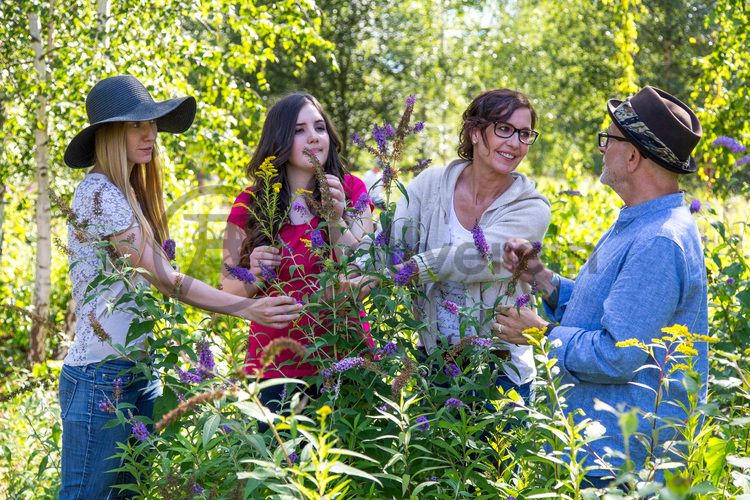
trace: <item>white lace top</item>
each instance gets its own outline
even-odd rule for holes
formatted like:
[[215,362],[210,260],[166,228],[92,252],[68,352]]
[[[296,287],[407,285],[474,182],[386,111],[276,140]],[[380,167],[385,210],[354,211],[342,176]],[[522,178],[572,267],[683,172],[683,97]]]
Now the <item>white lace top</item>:
[[[116,352],[111,345],[124,345],[130,323],[136,316],[126,309],[137,306],[132,302],[119,305],[113,309],[113,305],[126,291],[126,285],[121,281],[108,285],[98,285],[87,293],[88,286],[98,275],[103,263],[97,252],[96,243],[113,234],[119,233],[137,224],[134,214],[123,193],[103,174],[89,173],[76,189],[72,203],[72,209],[80,223],[85,225],[88,237],[81,240],[72,224],[68,224],[68,239],[70,274],[76,306],[77,323],[74,341],[64,361],[67,365],[80,366],[100,361]],[[102,340],[95,332],[90,319],[92,313],[111,340]],[[130,277],[130,282],[135,286],[150,286],[144,277],[135,275]],[[130,345],[143,345],[143,336]],[[112,271],[111,265],[108,261],[104,271]],[[91,300],[83,302],[87,294]]]

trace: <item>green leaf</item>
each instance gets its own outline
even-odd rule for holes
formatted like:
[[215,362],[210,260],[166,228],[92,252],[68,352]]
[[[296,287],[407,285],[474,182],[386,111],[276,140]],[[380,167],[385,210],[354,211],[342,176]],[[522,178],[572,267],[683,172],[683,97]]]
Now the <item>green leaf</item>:
[[340,462],[336,462],[330,466],[330,471],[337,474],[343,474],[355,476],[370,480],[382,486],[382,483],[375,477],[370,474],[363,471],[354,467],[344,464]]
[[202,436],[203,447],[207,448],[210,441],[216,432],[221,422],[221,418],[222,418],[220,414],[214,414],[209,417],[205,423],[203,427]]

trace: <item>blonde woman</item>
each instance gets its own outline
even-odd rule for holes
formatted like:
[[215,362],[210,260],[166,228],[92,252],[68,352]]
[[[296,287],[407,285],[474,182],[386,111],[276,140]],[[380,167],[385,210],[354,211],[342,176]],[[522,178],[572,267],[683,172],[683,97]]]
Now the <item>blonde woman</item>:
[[[90,125],[75,136],[67,148],[64,157],[66,164],[74,169],[92,167],[75,191],[69,228],[70,272],[78,320],[74,342],[66,356],[60,378],[59,394],[63,427],[61,499],[84,498],[114,498],[119,496],[111,486],[129,482],[128,478],[111,471],[120,465],[120,461],[111,457],[119,451],[115,443],[129,439],[131,428],[122,426],[103,428],[111,418],[112,401],[134,404],[133,413],[151,418],[154,402],[162,391],[158,379],[151,381],[127,371],[136,363],[120,356],[114,346],[145,347],[144,336],[127,344],[126,338],[130,323],[138,317],[129,309],[137,306],[132,302],[111,307],[132,287],[153,285],[163,293],[208,311],[232,315],[277,328],[286,326],[297,317],[300,307],[292,298],[284,296],[256,299],[241,299],[174,270],[162,246],[169,236],[164,208],[162,178],[157,139],[157,132],[183,133],[192,123],[196,109],[195,99],[189,96],[156,103],[141,83],[132,76],[115,76],[98,82],[87,96],[86,107]],[[116,253],[127,258],[131,267],[144,269],[146,273],[133,275],[128,283],[104,284],[93,282],[105,265],[97,254],[100,241],[112,241]],[[145,427],[136,424],[131,431],[145,433]]]

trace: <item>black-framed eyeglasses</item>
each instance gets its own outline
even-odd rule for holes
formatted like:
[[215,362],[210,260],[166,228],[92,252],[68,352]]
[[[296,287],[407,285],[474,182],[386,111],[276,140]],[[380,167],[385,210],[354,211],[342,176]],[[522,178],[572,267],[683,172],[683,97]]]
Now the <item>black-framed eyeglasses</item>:
[[612,139],[623,142],[629,142],[631,141],[627,138],[620,136],[611,135],[605,132],[598,132],[598,141],[599,147],[604,148],[608,146],[609,139]]
[[510,138],[516,133],[518,133],[519,141],[524,144],[529,145],[533,144],[539,135],[539,132],[529,129],[518,129],[508,123],[502,122],[494,122],[494,132],[497,137],[504,138]]

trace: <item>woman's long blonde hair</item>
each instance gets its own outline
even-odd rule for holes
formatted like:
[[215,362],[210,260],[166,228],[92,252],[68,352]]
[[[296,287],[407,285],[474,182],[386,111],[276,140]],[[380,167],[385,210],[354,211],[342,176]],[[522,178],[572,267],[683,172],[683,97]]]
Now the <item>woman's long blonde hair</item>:
[[104,172],[125,196],[143,233],[145,243],[152,241],[161,246],[169,237],[163,193],[162,167],[157,143],[154,142],[151,162],[144,164],[136,164],[129,175],[128,170],[126,131],[126,123],[119,122],[104,125],[95,132],[95,165]]

